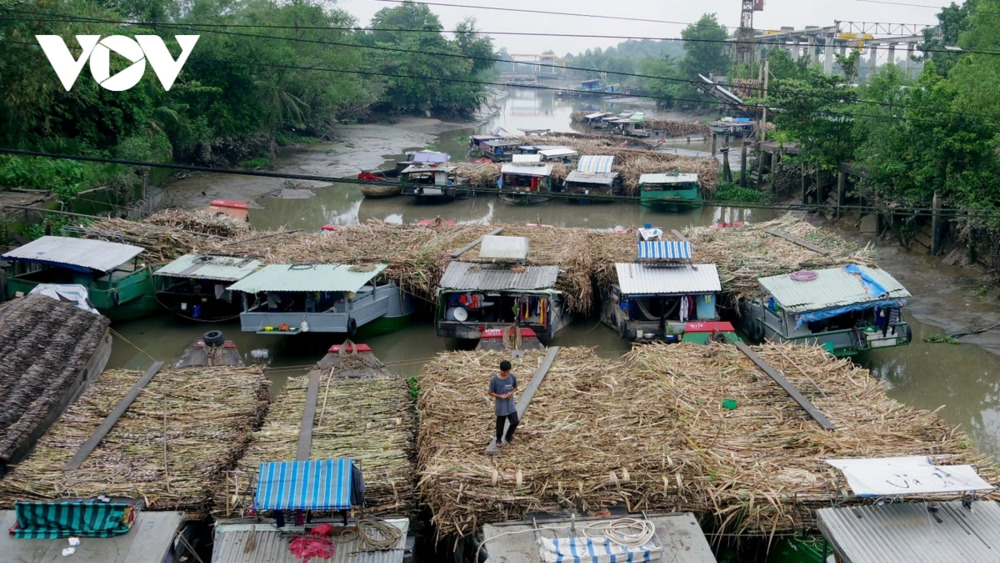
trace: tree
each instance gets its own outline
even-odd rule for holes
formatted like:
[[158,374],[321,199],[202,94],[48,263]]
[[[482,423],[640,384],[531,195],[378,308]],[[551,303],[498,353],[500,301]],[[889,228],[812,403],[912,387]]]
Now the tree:
[[725,41],[728,37],[726,30],[718,21],[715,14],[705,14],[694,24],[689,26],[682,31],[681,35],[684,42],[685,57],[680,62],[679,69],[682,77],[691,80],[697,79],[699,74],[720,74],[730,67],[730,60],[726,53],[725,46]]

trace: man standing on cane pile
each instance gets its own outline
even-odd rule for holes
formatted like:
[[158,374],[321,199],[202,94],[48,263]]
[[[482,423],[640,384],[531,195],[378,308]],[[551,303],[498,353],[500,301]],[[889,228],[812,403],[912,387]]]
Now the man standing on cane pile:
[[[495,398],[496,430],[496,446],[499,448],[511,442],[519,421],[515,402],[513,397],[518,388],[516,378],[511,372],[511,364],[508,360],[503,360],[499,366],[499,374],[492,377],[489,387],[489,395]],[[510,424],[505,437],[504,432],[504,425],[508,420]]]

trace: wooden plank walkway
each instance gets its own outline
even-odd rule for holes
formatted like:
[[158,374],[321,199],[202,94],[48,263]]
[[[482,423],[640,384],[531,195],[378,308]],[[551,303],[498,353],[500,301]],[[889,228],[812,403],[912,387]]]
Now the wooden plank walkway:
[[825,256],[830,252],[820,247],[781,231],[773,230],[766,230],[765,232],[770,235],[780,237],[796,244]]
[[800,405],[820,426],[826,430],[835,430],[834,424],[827,419],[824,414],[820,411],[807,399],[788,381],[766,362],[755,354],[746,344],[739,342],[734,342],[738,349],[743,353],[784,389],[788,395]]
[[[523,420],[524,415],[534,395],[554,361],[558,353],[560,347],[556,346],[549,348],[547,353],[539,367],[536,371],[531,381],[525,389],[517,404],[517,412],[519,421]],[[497,446],[495,436],[484,452],[488,455],[496,455],[500,453],[500,449]],[[510,422],[506,422],[504,430],[505,434]]]
[[139,379],[88,439],[65,466],[65,470],[77,470],[116,423],[143,389],[162,367],[165,362],[159,361],[153,364]]
[[296,461],[302,461],[309,460],[311,445],[312,433],[314,424],[318,395],[320,379],[322,370],[317,368],[310,371],[308,375],[309,379],[308,384],[306,401],[300,428],[300,433],[297,448]]
[[480,244],[485,237],[486,236],[490,236],[497,235],[504,230],[502,226],[481,237],[468,244],[456,251],[451,254],[451,258],[458,258],[462,254],[472,248]]

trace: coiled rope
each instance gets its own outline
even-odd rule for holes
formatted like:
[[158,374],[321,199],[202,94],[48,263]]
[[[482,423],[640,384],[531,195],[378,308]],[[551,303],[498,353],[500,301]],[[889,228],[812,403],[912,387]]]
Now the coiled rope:
[[[584,534],[588,539],[607,540],[614,544],[620,545],[627,548],[635,548],[645,545],[650,542],[655,535],[655,527],[652,521],[632,518],[621,518],[608,523],[595,523],[584,528]],[[598,529],[598,535],[591,535],[594,528]]]
[[367,518],[362,520],[358,521],[357,527],[365,550],[390,550],[395,548],[402,536],[402,531],[398,528],[382,520]]

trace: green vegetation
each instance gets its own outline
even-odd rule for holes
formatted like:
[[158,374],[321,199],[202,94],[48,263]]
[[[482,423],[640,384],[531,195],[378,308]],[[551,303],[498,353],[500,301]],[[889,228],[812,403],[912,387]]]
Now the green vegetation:
[[[56,153],[141,160],[178,161],[217,166],[241,162],[253,167],[273,163],[275,146],[316,141],[338,121],[356,119],[377,112],[393,114],[420,112],[451,119],[472,115],[482,98],[474,77],[494,74],[492,41],[477,32],[473,19],[460,23],[458,37],[451,41],[439,33],[401,33],[352,30],[358,23],[348,14],[321,0],[250,0],[245,2],[161,0],[152,1],[23,0],[0,23],[0,146]],[[66,92],[33,36],[60,35],[75,56],[80,56],[76,35],[160,35],[175,58],[180,51],[174,35],[200,35],[172,89],[166,92],[148,64],[143,79],[130,90],[116,92],[102,89],[84,68],[71,90]],[[0,186],[52,190],[65,197],[110,181],[127,184],[142,181],[145,171],[128,167],[7,156],[0,158]],[[424,5],[408,3],[378,11],[371,25],[389,28],[442,30],[437,17]],[[111,75],[132,63],[116,55],[111,58]]]
[[955,345],[961,343],[958,339],[947,335],[936,333],[937,334],[932,334],[924,338],[924,342],[931,343],[936,343],[943,342]]
[[713,199],[718,200],[745,203],[769,203],[772,195],[755,189],[742,187],[736,182],[718,181],[717,190]]
[[418,399],[420,390],[419,376],[409,376],[406,380],[410,393],[411,398],[415,403]]
[[271,168],[271,160],[267,158],[261,158],[252,159],[241,163],[240,162],[240,166],[247,169]]

